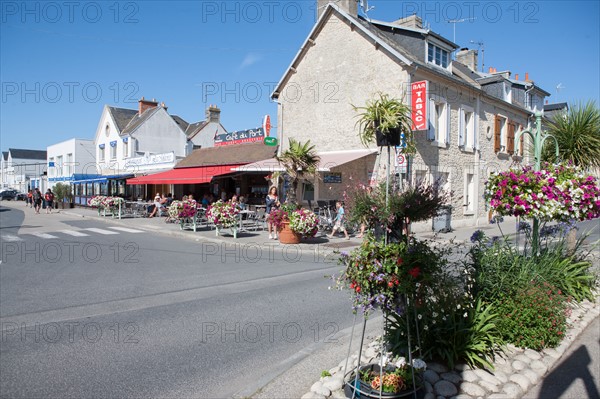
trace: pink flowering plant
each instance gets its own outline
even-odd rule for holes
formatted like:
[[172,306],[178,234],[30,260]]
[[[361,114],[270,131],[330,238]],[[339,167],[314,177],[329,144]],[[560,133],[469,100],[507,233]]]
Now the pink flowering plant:
[[105,200],[106,196],[102,196],[98,195],[100,196],[95,196],[89,199],[88,202],[88,206],[100,208]]
[[336,288],[340,290],[349,289],[352,297],[354,311],[360,310],[366,314],[378,307],[387,312],[393,311],[399,314],[403,313],[401,295],[418,296],[419,292],[434,281],[445,263],[442,253],[431,248],[426,242],[411,238],[406,242],[386,243],[375,239],[370,235],[358,248],[349,253],[341,253],[339,263],[345,267],[338,276],[333,276]]
[[496,214],[506,216],[518,216],[526,218],[537,218],[543,221],[556,220],[560,221],[577,220],[588,220],[600,217],[600,188],[595,177],[586,175],[577,166],[561,164],[556,166],[546,164],[542,171],[534,171],[531,166],[527,166],[493,174],[486,183],[485,197]]
[[215,225],[220,226],[224,228],[229,228],[234,227],[238,224],[238,219],[239,209],[234,205],[228,202],[224,202],[220,200],[208,207],[206,214],[207,218]]
[[303,209],[298,209],[291,212],[288,215],[290,229],[296,233],[301,235],[304,237],[314,237],[318,231],[318,219],[317,215],[313,212],[307,209],[301,208]]
[[173,201],[168,209],[168,213],[170,217],[179,219],[183,219],[192,218],[196,215],[197,211],[197,203],[194,201],[189,201]]

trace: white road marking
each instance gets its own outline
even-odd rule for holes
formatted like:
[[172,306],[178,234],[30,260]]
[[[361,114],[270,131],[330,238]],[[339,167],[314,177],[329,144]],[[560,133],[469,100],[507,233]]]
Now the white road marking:
[[130,233],[142,233],[145,231],[140,230],[123,227],[114,227],[113,226],[109,227],[109,228],[120,231]]
[[79,231],[73,230],[63,230],[58,232],[62,233],[76,237],[82,237],[89,236],[89,234],[83,233]]
[[23,239],[17,236],[11,235],[1,235],[0,237],[2,241],[10,242],[14,242],[23,241]]
[[58,237],[47,233],[33,232],[31,233],[27,233],[35,236],[39,238],[46,239],[58,239]]
[[87,228],[83,230],[89,231],[100,234],[105,235],[113,235],[120,234],[117,232],[96,228]]

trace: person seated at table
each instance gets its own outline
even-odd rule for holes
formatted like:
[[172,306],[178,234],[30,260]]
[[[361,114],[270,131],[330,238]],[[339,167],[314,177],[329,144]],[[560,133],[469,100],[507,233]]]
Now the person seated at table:
[[167,199],[165,206],[166,207],[168,208],[172,203],[174,200],[173,195],[172,193],[168,193],[166,197],[166,201]]
[[158,213],[160,217],[160,213],[162,206],[161,201],[161,197],[160,193],[157,193],[154,199],[152,212],[150,213],[149,218],[155,217],[157,213]]
[[240,196],[239,199],[239,205],[238,205],[241,210],[245,210],[247,209],[247,205],[246,200],[244,196]]
[[196,200],[194,199],[194,195],[190,193],[188,196],[187,200],[190,202],[196,203]]
[[230,201],[231,204],[237,207],[239,207],[239,203],[237,195],[233,195]]
[[205,193],[202,198],[201,203],[203,208],[208,208],[209,204],[210,206],[210,202],[209,195],[206,193]]

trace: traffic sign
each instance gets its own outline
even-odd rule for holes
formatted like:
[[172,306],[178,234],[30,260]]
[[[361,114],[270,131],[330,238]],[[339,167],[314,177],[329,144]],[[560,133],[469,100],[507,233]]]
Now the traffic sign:
[[270,146],[275,146],[279,143],[278,142],[277,138],[273,137],[265,137],[263,141],[265,145]]

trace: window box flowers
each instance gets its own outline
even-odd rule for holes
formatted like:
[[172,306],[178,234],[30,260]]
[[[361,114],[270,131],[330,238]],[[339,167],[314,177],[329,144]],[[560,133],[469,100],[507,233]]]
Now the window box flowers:
[[111,213],[113,217],[117,215],[120,219],[121,213],[121,208],[125,202],[123,198],[119,197],[107,196],[95,196],[88,200],[88,206],[95,207],[98,209],[98,215],[106,216],[106,212],[107,210]]
[[291,230],[295,233],[300,235],[306,238],[314,237],[318,230],[318,219],[317,215],[313,212],[307,209],[298,209],[288,214],[289,222],[289,226]]

